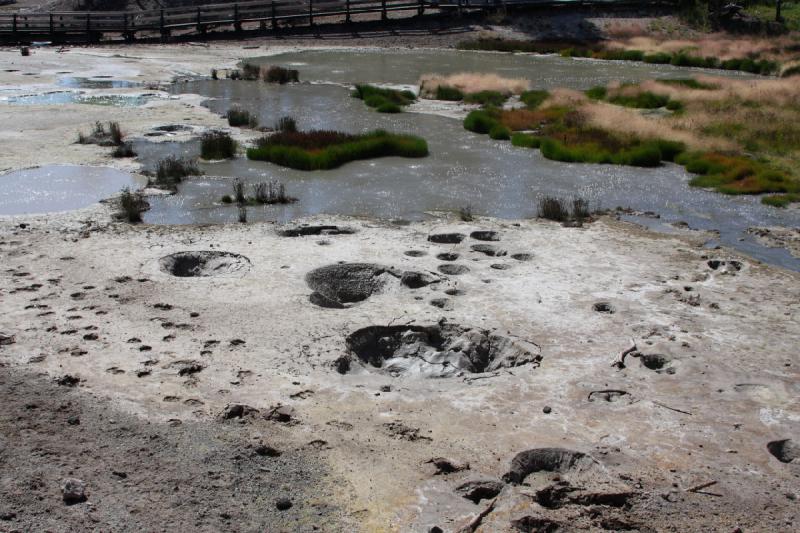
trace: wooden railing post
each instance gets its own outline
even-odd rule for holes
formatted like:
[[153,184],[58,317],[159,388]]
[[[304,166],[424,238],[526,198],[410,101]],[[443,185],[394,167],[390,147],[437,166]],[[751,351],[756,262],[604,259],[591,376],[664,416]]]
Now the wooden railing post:
[[160,9],[160,33],[162,37],[162,39],[165,35],[165,22],[164,9]]
[[419,0],[418,12],[418,16],[422,17],[424,14],[425,7],[424,0]]
[[271,22],[273,31],[277,29],[276,7],[275,2],[274,0],[271,3]]
[[86,26],[87,38],[91,30],[91,14],[89,11],[86,16]]
[[351,23],[350,3],[350,0],[346,0],[346,17],[345,21],[347,24]]
[[382,0],[382,3],[381,1],[382,6],[381,19],[384,21],[388,20],[387,11],[386,0]]
[[15,42],[17,39],[17,15],[15,12],[12,16],[12,31],[14,36]]
[[199,6],[196,11],[196,23],[198,32],[201,32],[201,10]]
[[310,26],[314,26],[313,7],[313,0],[309,0],[309,22]]
[[234,5],[234,28],[236,32],[240,32],[242,29],[239,13],[239,7],[238,3]]
[[54,23],[53,16],[52,12],[50,13],[49,14],[49,32],[52,40],[54,33]]

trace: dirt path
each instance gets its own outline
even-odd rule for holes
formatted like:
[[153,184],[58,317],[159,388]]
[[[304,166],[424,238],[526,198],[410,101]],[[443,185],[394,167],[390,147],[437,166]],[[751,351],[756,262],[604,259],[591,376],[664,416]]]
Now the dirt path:
[[[335,507],[327,503],[334,491],[341,492],[313,448],[287,446],[276,423],[257,419],[199,423],[150,422],[119,411],[107,399],[97,396],[63,375],[56,377],[29,371],[14,370],[3,364],[0,368],[0,466],[0,531],[186,531],[303,531],[347,529],[347,518]],[[85,482],[87,500],[69,505],[63,501],[61,487],[65,479],[77,478]],[[291,509],[279,510],[275,503],[284,497],[291,502]]]

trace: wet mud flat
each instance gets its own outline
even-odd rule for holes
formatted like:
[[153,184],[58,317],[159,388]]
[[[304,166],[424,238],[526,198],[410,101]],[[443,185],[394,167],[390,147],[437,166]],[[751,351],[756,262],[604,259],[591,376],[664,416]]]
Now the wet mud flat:
[[[113,222],[103,207],[71,214],[0,220],[0,290],[4,312],[0,319],[0,390],[9,406],[2,421],[5,453],[3,527],[92,527],[123,531],[183,520],[198,529],[370,531],[748,530],[791,530],[797,523],[798,433],[797,413],[798,275],[725,250],[706,250],[704,234],[657,235],[607,217],[578,229],[536,220],[506,221],[484,218],[468,223],[443,220],[400,224],[344,217],[318,217],[290,223],[195,227],[129,226]],[[85,482],[85,501],[63,501],[62,484],[70,477]]]

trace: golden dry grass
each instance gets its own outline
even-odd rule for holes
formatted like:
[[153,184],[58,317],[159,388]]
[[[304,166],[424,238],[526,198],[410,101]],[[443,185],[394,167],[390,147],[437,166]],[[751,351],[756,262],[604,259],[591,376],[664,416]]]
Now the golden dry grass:
[[605,47],[611,49],[640,50],[647,53],[660,52],[672,53],[686,51],[701,57],[715,57],[721,60],[754,56],[765,59],[777,60],[782,62],[797,58],[797,52],[791,49],[797,45],[792,36],[782,36],[769,38],[733,36],[723,33],[712,33],[696,39],[665,39],[648,35],[624,36],[613,38],[605,43]]
[[484,91],[495,91],[505,94],[519,94],[529,89],[531,83],[525,79],[504,78],[495,74],[469,73],[459,73],[451,75],[424,74],[420,79],[420,95],[424,97],[435,97],[436,90],[439,86],[454,87],[466,94]]

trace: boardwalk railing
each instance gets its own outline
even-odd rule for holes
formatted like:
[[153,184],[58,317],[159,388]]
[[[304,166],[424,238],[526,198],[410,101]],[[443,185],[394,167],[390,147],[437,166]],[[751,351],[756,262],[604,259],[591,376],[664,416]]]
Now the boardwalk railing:
[[350,22],[352,14],[379,13],[385,20],[392,11],[416,11],[416,15],[423,15],[427,9],[477,10],[492,9],[502,6],[541,6],[607,4],[649,4],[657,2],[639,1],[622,2],[614,0],[349,0],[267,0],[140,11],[116,12],[109,11],[32,13],[0,13],[0,41],[25,42],[39,37],[55,41],[70,39],[100,40],[105,33],[122,35],[127,40],[133,40],[137,34],[158,34],[165,38],[177,31],[204,33],[214,27],[231,27],[238,32],[244,23],[259,23],[263,30],[269,25],[276,30],[280,23],[307,23],[314,26],[316,17],[342,16],[344,22]]

